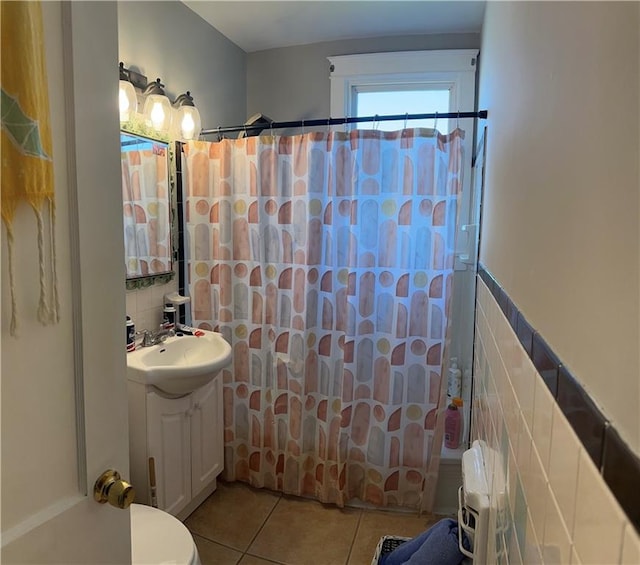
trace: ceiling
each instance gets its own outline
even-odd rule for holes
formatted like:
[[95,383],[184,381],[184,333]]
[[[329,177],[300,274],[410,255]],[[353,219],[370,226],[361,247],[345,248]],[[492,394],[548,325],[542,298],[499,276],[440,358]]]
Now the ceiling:
[[401,35],[448,33],[480,32],[484,13],[485,1],[393,0],[326,0],[254,1],[182,0],[188,7],[246,52],[343,39]]

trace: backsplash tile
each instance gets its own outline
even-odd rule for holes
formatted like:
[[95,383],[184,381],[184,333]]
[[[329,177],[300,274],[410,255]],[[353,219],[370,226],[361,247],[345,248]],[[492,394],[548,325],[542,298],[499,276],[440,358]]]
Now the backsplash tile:
[[533,329],[531,325],[529,324],[521,313],[518,313],[516,329],[516,333],[521,344],[528,355],[530,356],[532,351]]
[[554,397],[557,395],[558,379],[558,370],[560,361],[543,339],[541,335],[536,332],[533,336],[532,345],[531,357],[534,365]]
[[135,290],[128,290],[126,293],[126,314],[131,317],[135,324],[136,332],[143,329],[156,330],[162,322],[164,301],[164,295],[176,291],[178,287],[175,276],[174,279],[168,283],[160,285],[155,285]]
[[604,452],[603,475],[613,494],[619,503],[626,512],[631,522],[640,534],[640,485],[638,481],[640,474],[640,459],[633,454],[629,448],[622,440],[614,428],[608,427],[605,433]]
[[[640,473],[635,466],[639,459],[614,435],[609,436],[609,464],[603,478],[592,459],[592,453],[596,453],[598,432],[605,422],[585,399],[591,401],[575,379],[568,380],[569,372],[489,273],[480,267],[478,282],[474,369],[474,403],[472,439],[482,439],[502,456],[502,469],[506,471],[506,526],[497,529],[491,544],[495,563],[585,563],[640,563],[637,558],[640,539],[630,520],[636,520],[633,508],[621,508],[609,487],[618,484],[619,495],[629,499],[636,509],[640,509],[637,496]],[[588,421],[588,414],[595,415],[595,421]],[[602,464],[608,464],[605,451]]]
[[561,366],[559,370],[557,402],[560,408],[584,446],[586,451],[591,457],[596,467],[600,468],[602,460],[602,451],[606,420],[590,398],[565,367]]

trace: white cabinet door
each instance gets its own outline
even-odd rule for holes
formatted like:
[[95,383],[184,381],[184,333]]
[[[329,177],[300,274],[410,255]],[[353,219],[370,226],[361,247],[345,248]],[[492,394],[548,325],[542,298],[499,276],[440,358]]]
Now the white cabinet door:
[[155,461],[158,507],[174,515],[178,513],[191,499],[190,430],[191,395],[176,399],[165,398],[153,392],[148,392],[147,400],[148,457],[153,457]]
[[193,393],[193,407],[191,433],[192,469],[191,473],[192,481],[192,496],[195,496],[221,473],[223,468],[223,413],[221,376],[217,376],[210,384]]

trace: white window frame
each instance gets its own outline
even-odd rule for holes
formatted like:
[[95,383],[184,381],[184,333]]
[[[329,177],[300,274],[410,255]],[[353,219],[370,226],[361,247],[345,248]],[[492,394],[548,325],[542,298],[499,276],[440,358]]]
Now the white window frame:
[[328,57],[331,67],[331,95],[330,112],[332,117],[352,116],[355,110],[354,93],[360,90],[371,90],[376,87],[392,89],[395,84],[400,89],[414,85],[421,88],[450,89],[450,111],[473,111],[475,107],[475,80],[478,52],[477,48],[460,50],[412,51],[348,55]]

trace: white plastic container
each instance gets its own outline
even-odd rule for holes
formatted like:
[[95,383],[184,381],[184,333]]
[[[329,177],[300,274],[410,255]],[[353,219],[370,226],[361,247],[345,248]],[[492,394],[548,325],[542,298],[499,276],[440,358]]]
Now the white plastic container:
[[451,398],[458,397],[462,397],[462,373],[457,364],[457,358],[451,358],[450,365],[448,372],[448,377],[447,386],[448,384],[447,395]]

